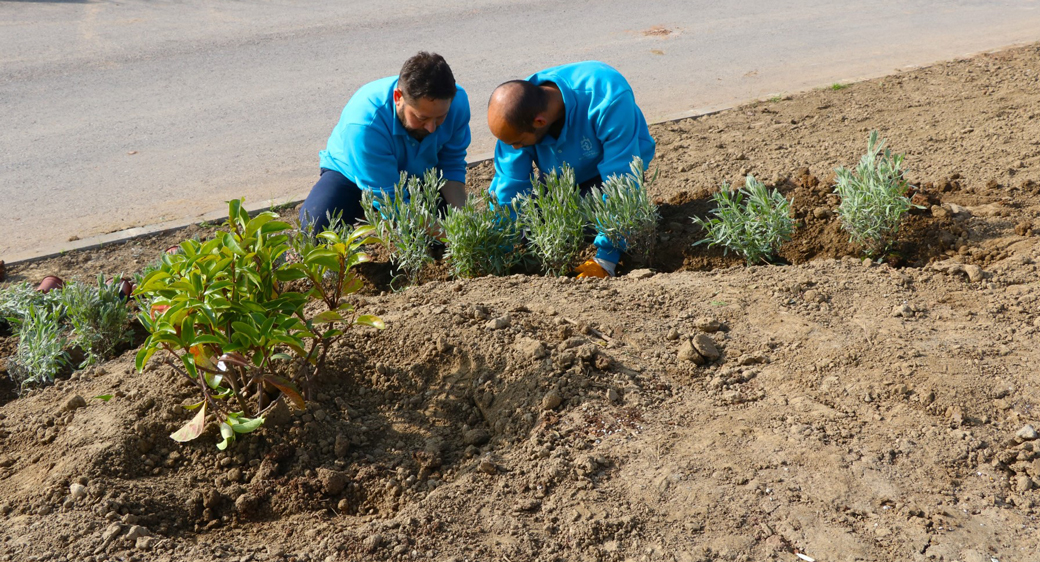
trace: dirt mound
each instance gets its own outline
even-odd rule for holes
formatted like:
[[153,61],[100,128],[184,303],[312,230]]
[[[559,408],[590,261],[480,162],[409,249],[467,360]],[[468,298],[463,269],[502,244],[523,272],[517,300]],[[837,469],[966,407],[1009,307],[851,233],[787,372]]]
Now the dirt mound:
[[[692,119],[657,125],[659,179],[651,189],[664,214],[657,263],[614,280],[551,279],[528,275],[449,282],[435,270],[421,286],[391,292],[389,265],[376,263],[358,306],[387,320],[386,331],[356,330],[334,352],[307,411],[280,410],[264,428],[219,452],[214,431],[185,446],[166,437],[188,420],[192,389],[162,365],[135,372],[132,352],[21,398],[0,378],[0,560],[679,560],[796,560],[795,552],[820,560],[1030,560],[1040,548],[1035,526],[1040,495],[1039,391],[1035,383],[1040,320],[1036,220],[1040,213],[1040,47],[1031,46]],[[907,158],[918,209],[906,223],[894,253],[881,263],[860,260],[834,217],[833,168],[855,163],[875,127]],[[709,214],[711,193],[724,181],[739,184],[751,172],[793,199],[801,229],[780,255],[789,265],[745,267],[737,257],[695,243],[702,235],[688,217]],[[8,281],[37,280],[50,273],[83,280],[139,269],[179,238],[207,232],[195,229],[8,267]],[[490,165],[472,170],[473,189],[488,185]],[[5,337],[0,352],[10,354],[15,342]]]

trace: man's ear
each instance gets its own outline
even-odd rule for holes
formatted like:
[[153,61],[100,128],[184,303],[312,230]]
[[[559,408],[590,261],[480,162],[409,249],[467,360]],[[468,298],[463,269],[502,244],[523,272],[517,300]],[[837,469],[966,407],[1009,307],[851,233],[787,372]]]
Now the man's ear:
[[403,98],[404,97],[403,93],[399,88],[395,87],[393,94],[394,99],[395,103],[399,103]]
[[540,129],[544,127],[548,124],[548,119],[542,114],[540,113],[535,116],[534,120],[533,125],[535,129]]

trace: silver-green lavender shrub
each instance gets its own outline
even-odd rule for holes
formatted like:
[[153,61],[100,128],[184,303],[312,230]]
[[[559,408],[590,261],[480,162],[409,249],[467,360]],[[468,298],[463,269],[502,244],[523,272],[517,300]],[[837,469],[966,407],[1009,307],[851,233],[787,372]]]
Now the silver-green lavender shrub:
[[376,228],[376,236],[382,240],[390,252],[391,260],[407,277],[410,283],[416,283],[424,266],[434,261],[429,249],[435,240],[438,228],[438,198],[445,181],[437,170],[429,169],[422,177],[410,176],[403,172],[391,196],[371,190],[362,190],[362,199],[366,221]]
[[469,196],[464,206],[457,209],[450,206],[442,223],[446,244],[446,258],[452,276],[456,278],[469,278],[487,275],[504,275],[523,258],[522,233],[514,217],[514,205],[501,205],[484,197]]
[[707,243],[711,246],[722,246],[725,254],[732,250],[742,256],[748,265],[768,261],[785,241],[790,239],[796,225],[791,217],[791,203],[776,190],[769,191],[764,184],[755,179],[752,175],[748,175],[744,188],[734,189],[726,183],[712,198],[716,205],[712,218],[704,219],[695,216],[692,220],[706,231],[706,237],[694,244]]
[[837,210],[842,226],[850,235],[850,242],[862,248],[868,256],[878,255],[888,249],[894,241],[904,217],[913,205],[907,195],[910,186],[903,176],[904,154],[893,154],[885,145],[887,141],[878,139],[878,130],[870,132],[867,150],[854,170],[843,167],[836,170],[837,177],[834,191],[842,199]]
[[660,217],[658,209],[648,194],[643,161],[637,156],[630,165],[631,173],[620,176],[610,176],[601,186],[593,188],[583,201],[589,223],[593,224],[598,234],[605,236],[614,247],[622,249],[637,262],[644,265],[649,264],[652,259],[657,237],[657,228]]
[[533,253],[540,261],[545,272],[559,277],[569,272],[584,246],[585,215],[573,170],[565,164],[559,172],[552,172],[544,175],[544,181],[539,181],[536,176],[532,177],[532,191],[518,198],[518,219]]

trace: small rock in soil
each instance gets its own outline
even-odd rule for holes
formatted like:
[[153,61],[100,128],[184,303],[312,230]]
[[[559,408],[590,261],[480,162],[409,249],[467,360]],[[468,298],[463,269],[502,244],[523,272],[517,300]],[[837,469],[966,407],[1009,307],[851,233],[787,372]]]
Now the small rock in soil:
[[485,457],[481,459],[478,465],[477,470],[482,473],[490,475],[494,475],[498,473],[498,468],[496,464],[490,459]]
[[349,438],[342,434],[338,434],[336,437],[334,447],[334,454],[340,458],[345,458],[349,454],[350,444]]
[[493,330],[498,330],[506,328],[510,326],[511,322],[511,318],[509,314],[490,320],[486,325],[486,328]]
[[627,277],[638,280],[641,279],[645,279],[653,276],[654,272],[649,269],[637,269],[628,273]]
[[131,527],[126,536],[126,538],[132,541],[135,541],[142,537],[152,536],[150,532],[146,527],[135,525]]
[[70,485],[70,498],[74,501],[79,501],[86,497],[87,493],[86,486],[78,483],[74,483]]
[[720,357],[720,353],[714,341],[708,336],[704,334],[699,334],[692,338],[691,342],[695,350],[708,361],[715,361]]
[[714,318],[708,317],[700,317],[695,320],[694,324],[697,329],[703,332],[710,333],[714,333],[720,331],[725,331],[726,329],[725,325],[721,322]]
[[1016,432],[1016,438],[1019,442],[1036,440],[1038,436],[1036,429],[1031,425],[1026,425]]
[[894,307],[891,314],[893,317],[897,317],[910,318],[914,316],[914,311],[909,305],[904,303],[905,304],[898,305]]
[[697,365],[701,365],[705,364],[705,359],[695,349],[691,341],[687,339],[680,347],[677,354],[679,360],[684,361],[689,361],[694,363]]
[[106,542],[110,541],[121,533],[123,528],[121,523],[116,522],[111,524],[102,534],[102,540]]
[[606,395],[607,400],[612,403],[617,403],[620,401],[620,397],[618,393],[615,389],[611,388],[607,390]]
[[553,410],[559,406],[562,402],[562,397],[558,391],[554,390],[551,390],[544,395],[541,404],[542,410]]
[[490,433],[486,430],[481,428],[477,428],[464,432],[463,439],[464,444],[478,446],[490,441]]
[[63,410],[68,411],[73,411],[79,408],[85,407],[87,405],[85,400],[82,396],[78,395],[74,395],[68,399],[64,405]]
[[235,502],[235,509],[238,514],[242,516],[248,516],[255,512],[260,503],[258,497],[249,493],[245,493],[240,495],[239,495]]
[[666,340],[671,341],[675,341],[679,339],[680,335],[679,331],[675,328],[673,328],[666,334]]
[[344,498],[339,501],[337,505],[337,509],[341,512],[345,512],[349,510],[350,505],[348,500]]
[[531,338],[521,337],[515,342],[514,347],[518,352],[525,356],[535,360],[544,358],[548,353],[546,346],[543,342]]
[[363,547],[365,551],[371,553],[376,551],[383,543],[383,537],[379,534],[374,534],[367,537],[363,540]]
[[157,537],[149,536],[143,536],[136,539],[135,548],[138,550],[142,550],[147,551],[152,550],[159,539]]
[[321,482],[326,492],[330,495],[337,495],[342,492],[348,482],[348,478],[346,473],[325,468],[318,468],[317,471],[318,478]]
[[1033,482],[1028,475],[1019,475],[1016,479],[1016,492],[1022,493],[1027,492],[1033,488]]

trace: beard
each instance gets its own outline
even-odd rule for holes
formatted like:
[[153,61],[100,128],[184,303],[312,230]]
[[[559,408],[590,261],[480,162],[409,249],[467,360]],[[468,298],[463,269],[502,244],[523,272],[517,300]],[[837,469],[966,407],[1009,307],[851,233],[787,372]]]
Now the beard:
[[406,122],[402,112],[398,109],[396,113],[399,121],[410,136],[416,140],[421,141],[431,133],[422,128],[416,129],[410,128],[405,124]]

